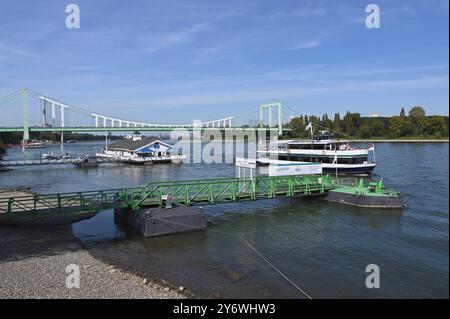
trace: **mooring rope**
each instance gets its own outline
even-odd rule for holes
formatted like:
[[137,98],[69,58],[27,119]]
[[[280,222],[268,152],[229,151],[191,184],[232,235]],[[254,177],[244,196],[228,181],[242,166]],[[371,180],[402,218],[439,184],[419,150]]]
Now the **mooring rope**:
[[295,288],[303,294],[307,299],[312,299],[312,297],[302,289],[288,277],[277,267],[272,263],[260,252],[244,238],[244,234],[238,234],[211,229],[195,226],[185,224],[172,221],[155,218],[154,219],[159,221],[178,225],[186,227],[193,229],[206,230],[234,237],[241,239],[244,243],[264,261],[280,275],[289,283]]
[[289,278],[274,265],[265,257],[253,246],[241,235],[240,237],[247,245],[249,247],[261,258],[269,265],[278,273],[284,278],[293,286],[303,294],[306,298],[311,299],[313,298],[303,290]]

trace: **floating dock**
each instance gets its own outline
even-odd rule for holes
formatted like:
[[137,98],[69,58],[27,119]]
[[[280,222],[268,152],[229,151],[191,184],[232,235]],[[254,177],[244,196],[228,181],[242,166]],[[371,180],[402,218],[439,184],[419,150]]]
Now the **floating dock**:
[[395,209],[402,208],[404,204],[399,192],[389,191],[384,188],[383,180],[376,182],[370,182],[367,188],[364,184],[364,180],[360,179],[357,187],[345,186],[341,185],[334,189],[329,191],[326,199],[332,202],[367,208],[390,208]]
[[200,206],[177,206],[170,208],[161,208],[157,207],[140,209],[141,210],[135,211],[128,208],[119,208],[114,210],[114,216],[120,218],[137,230],[145,237],[150,237],[159,236],[207,229],[207,218]]
[[274,177],[260,176],[247,179],[233,178],[154,182],[135,188],[116,189],[53,194],[20,196],[0,199],[0,218],[11,218],[18,213],[30,214],[34,216],[39,216],[47,213],[54,214],[69,212],[76,212],[95,211],[107,209],[115,209],[115,213],[147,237],[187,231],[206,228],[206,217],[199,206],[203,204],[210,204],[267,199],[283,196],[291,197],[296,196],[327,195],[328,200],[340,203],[366,207],[388,207],[393,208],[402,207],[403,203],[397,193],[385,190],[382,181],[378,183],[371,183],[366,189],[361,181],[358,187],[342,186],[338,185],[327,175],[292,175]]

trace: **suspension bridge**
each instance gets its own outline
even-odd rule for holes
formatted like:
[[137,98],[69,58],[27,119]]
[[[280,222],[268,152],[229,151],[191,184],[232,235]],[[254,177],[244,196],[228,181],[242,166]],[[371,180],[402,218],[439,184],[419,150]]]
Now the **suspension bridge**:
[[[101,132],[125,132],[137,130],[142,131],[165,132],[176,130],[192,132],[193,131],[232,131],[243,128],[234,125],[236,116],[228,116],[213,120],[195,120],[190,123],[180,124],[161,124],[138,121],[134,121],[93,111],[70,104],[29,89],[22,89],[0,98],[0,106],[7,103],[18,99],[22,99],[22,106],[15,111],[17,116],[19,109],[22,114],[22,125],[1,126],[0,127],[0,133],[9,132],[23,132],[23,140],[26,141],[30,139],[30,132],[61,132],[61,142],[63,142],[63,132],[72,132],[77,133],[86,132],[90,133]],[[263,132],[272,131],[277,132],[280,136],[283,131],[282,110],[282,103],[278,102],[259,105],[259,122],[251,128]],[[69,119],[75,114],[84,116],[84,121],[78,121],[76,125],[68,125],[69,122],[75,123]],[[265,112],[268,112],[268,125],[264,123]],[[273,114],[275,110],[279,120],[273,122]],[[31,109],[29,104],[32,99],[36,101]],[[86,118],[89,118],[89,124],[86,123]]]

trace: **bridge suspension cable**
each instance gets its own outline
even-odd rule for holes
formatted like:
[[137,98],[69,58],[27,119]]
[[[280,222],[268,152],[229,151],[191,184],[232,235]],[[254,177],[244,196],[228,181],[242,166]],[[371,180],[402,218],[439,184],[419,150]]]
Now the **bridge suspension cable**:
[[[229,127],[233,127],[233,122],[234,116],[230,116],[218,119],[205,121],[200,120],[185,124],[166,124],[150,123],[125,119],[96,112],[50,97],[30,89],[22,89],[0,98],[0,104],[6,103],[19,96],[25,92],[26,96],[34,98],[40,101],[43,115],[43,126],[55,125],[56,119],[56,113],[57,109],[61,115],[61,127],[66,127],[65,113],[70,111],[76,113],[89,116],[94,120],[94,125],[96,128],[101,127],[128,127],[132,128],[147,127],[181,128],[204,127],[216,127],[220,128]],[[48,113],[51,113],[51,117],[50,123],[46,123],[46,119],[45,117],[49,107]]]

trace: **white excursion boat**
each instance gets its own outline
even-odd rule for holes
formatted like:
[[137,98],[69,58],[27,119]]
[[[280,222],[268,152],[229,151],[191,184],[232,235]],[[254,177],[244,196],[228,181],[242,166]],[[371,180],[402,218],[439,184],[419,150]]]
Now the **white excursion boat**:
[[[355,148],[350,145],[348,141],[333,140],[331,135],[328,130],[324,130],[313,136],[312,140],[303,141],[297,140],[287,140],[271,142],[268,147],[258,150],[258,157],[257,162],[261,165],[265,165],[276,164],[281,161],[284,163],[289,162],[298,162],[321,163],[323,173],[341,174],[370,175],[376,166],[374,151],[374,146],[370,145],[366,148]],[[374,162],[369,161],[369,152],[373,153]]]
[[128,135],[125,139],[117,141],[109,145],[100,153],[96,153],[96,157],[100,158],[114,159],[120,162],[131,164],[145,164],[168,163],[180,163],[185,159],[185,155],[183,155],[181,150],[174,151],[172,145],[161,141],[147,138],[143,138],[140,134]]

